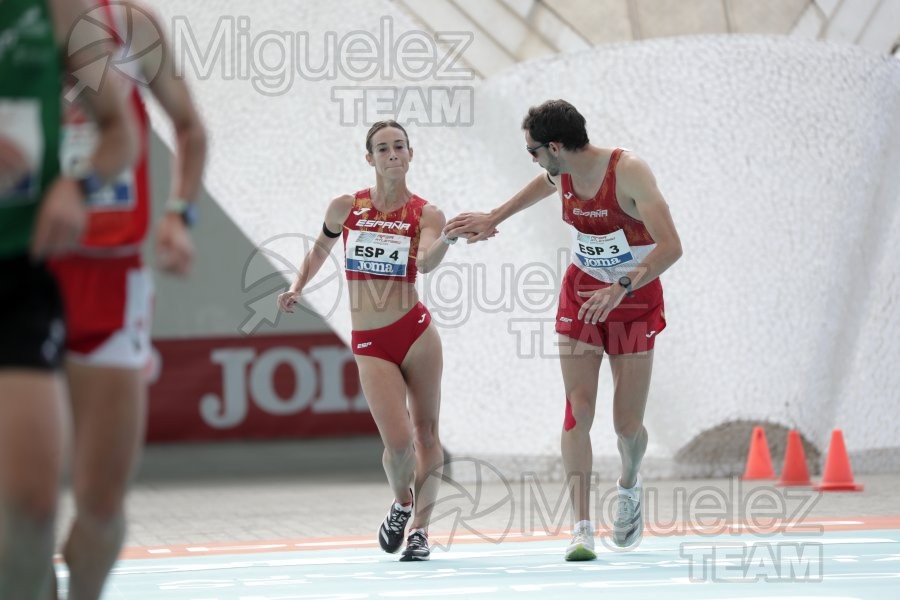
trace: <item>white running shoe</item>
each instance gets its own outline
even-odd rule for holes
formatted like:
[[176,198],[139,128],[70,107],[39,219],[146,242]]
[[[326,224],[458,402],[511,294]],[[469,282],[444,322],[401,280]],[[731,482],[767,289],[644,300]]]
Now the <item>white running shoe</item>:
[[574,526],[573,531],[573,537],[572,541],[567,548],[565,556],[565,561],[584,561],[596,559],[592,525],[587,521],[581,521]]
[[614,522],[613,540],[616,546],[630,549],[637,546],[642,539],[643,527],[642,500],[642,481],[639,474],[632,489],[623,488],[617,484],[618,492],[616,515]]

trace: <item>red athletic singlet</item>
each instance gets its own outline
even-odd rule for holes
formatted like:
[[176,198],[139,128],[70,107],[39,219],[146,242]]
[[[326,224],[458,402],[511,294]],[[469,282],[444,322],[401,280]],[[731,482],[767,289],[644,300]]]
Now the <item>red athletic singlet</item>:
[[574,227],[576,236],[573,251],[573,262],[578,268],[599,280],[610,283],[627,274],[653,250],[656,245],[643,223],[624,212],[619,205],[616,194],[616,166],[624,150],[616,148],[612,153],[601,187],[595,196],[589,199],[578,198],[574,193],[570,174],[562,174],[560,181],[561,185],[563,220]]
[[[149,208],[150,198],[147,165],[149,118],[137,87],[125,74],[122,78],[129,85],[122,92],[129,95],[131,106],[138,122],[139,132],[139,156],[134,166],[124,172],[115,180],[92,197],[88,223],[85,233],[79,244],[83,248],[113,248],[119,251],[132,247],[136,252],[145,238],[149,222]],[[76,103],[68,103],[65,107],[61,149],[61,164],[64,172],[71,172],[90,157],[95,149],[97,138],[97,127]],[[117,42],[124,43],[120,31],[121,24],[116,23],[107,0],[101,0],[110,29]],[[130,67],[139,69],[139,59],[117,61],[113,67],[125,71]],[[134,73],[134,78],[139,79],[138,74]]]
[[370,189],[356,192],[353,207],[343,226],[343,237],[345,252],[345,270],[347,279],[389,279],[414,283],[417,275],[416,259],[420,236],[420,218],[427,201],[414,195],[407,203],[397,210],[390,213],[382,213],[375,208],[371,200]]

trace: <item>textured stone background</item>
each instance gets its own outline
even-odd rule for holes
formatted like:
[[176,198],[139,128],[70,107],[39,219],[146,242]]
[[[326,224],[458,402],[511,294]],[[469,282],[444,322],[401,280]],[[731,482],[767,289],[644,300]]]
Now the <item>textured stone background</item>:
[[[521,64],[487,81],[439,82],[443,85],[476,85],[474,127],[409,127],[416,155],[409,179],[411,188],[452,215],[463,210],[484,210],[501,203],[539,171],[525,154],[519,124],[529,105],[564,96],[585,114],[594,144],[632,148],[652,165],[682,237],[685,256],[664,278],[669,326],[659,341],[647,421],[651,441],[646,468],[659,475],[720,475],[716,457],[749,440],[721,434],[729,423],[762,422],[797,428],[823,459],[832,427],[842,427],[858,470],[883,471],[900,468],[900,419],[897,415],[898,246],[900,138],[900,62],[851,47],[770,37],[710,36],[621,44]],[[514,331],[541,325],[550,333],[556,303],[527,307],[518,276],[529,270],[561,275],[557,254],[569,245],[570,233],[560,219],[558,201],[553,198],[502,225],[501,236],[484,245],[451,248],[448,265],[419,284],[442,329],[445,357],[442,439],[454,456],[475,455],[507,460],[512,469],[555,470],[564,397],[551,335],[537,336],[538,347],[527,349]],[[209,80],[191,82],[212,137],[206,187],[249,238],[258,244],[284,232],[316,236],[329,198],[370,185],[374,178],[362,155],[366,125],[342,126],[331,93],[334,86],[431,85],[436,82],[295,80],[280,97],[262,95],[247,81],[227,80],[215,72]],[[243,3],[163,0],[154,3],[165,22],[184,16],[205,48],[221,15],[248,15],[255,35],[267,30],[311,32],[311,64],[321,63],[323,32],[369,31],[377,36],[380,16],[392,14],[397,35],[416,26],[385,1]],[[597,467],[613,467],[617,457],[611,422],[611,380],[604,366],[593,438]],[[309,297],[341,336],[349,338],[349,317],[339,276]],[[513,310],[488,310],[488,299],[515,297]],[[685,456],[710,456],[708,469],[678,459]],[[300,248],[282,247],[283,254],[298,261]]]

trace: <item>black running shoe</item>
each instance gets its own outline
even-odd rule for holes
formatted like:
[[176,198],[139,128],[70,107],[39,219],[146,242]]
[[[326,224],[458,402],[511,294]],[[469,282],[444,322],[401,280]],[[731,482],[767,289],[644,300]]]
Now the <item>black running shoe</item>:
[[402,510],[395,500],[392,504],[379,530],[378,540],[381,548],[386,552],[391,553],[396,553],[400,548],[403,542],[406,525],[412,514],[412,507],[408,510]]
[[430,551],[426,534],[421,530],[417,529],[412,531],[407,540],[407,545],[402,554],[400,562],[417,561],[428,561],[430,556]]

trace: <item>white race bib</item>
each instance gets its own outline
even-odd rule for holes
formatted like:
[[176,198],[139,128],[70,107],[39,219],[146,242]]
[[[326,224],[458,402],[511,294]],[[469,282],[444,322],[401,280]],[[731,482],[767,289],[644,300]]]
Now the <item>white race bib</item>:
[[[67,124],[63,127],[60,154],[60,161],[62,172],[69,175],[80,172],[82,165],[90,159],[96,147],[98,137],[97,128],[93,122],[83,122],[74,124]],[[134,172],[130,167],[120,173],[116,179],[93,194],[90,203],[91,210],[131,210],[135,205],[134,182]]]
[[583,268],[592,269],[611,268],[633,260],[634,255],[624,233],[621,229],[606,235],[593,235],[577,232],[574,250],[575,259]]
[[346,270],[351,271],[383,276],[402,277],[406,276],[410,250],[411,238],[406,236],[394,234],[351,230],[348,235],[346,247]]
[[27,165],[27,173],[21,178],[0,181],[0,203],[7,204],[32,203],[40,199],[37,193],[40,183],[44,149],[44,137],[40,102],[36,99],[1,99],[0,104],[0,134],[13,144],[25,158]]

